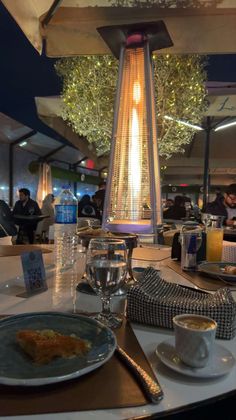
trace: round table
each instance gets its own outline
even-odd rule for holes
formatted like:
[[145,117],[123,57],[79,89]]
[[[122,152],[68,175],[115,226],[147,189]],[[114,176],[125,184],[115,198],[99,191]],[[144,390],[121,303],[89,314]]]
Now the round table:
[[18,222],[16,221],[23,222],[38,222],[44,219],[49,217],[49,215],[19,215],[15,214],[13,217],[16,223]]

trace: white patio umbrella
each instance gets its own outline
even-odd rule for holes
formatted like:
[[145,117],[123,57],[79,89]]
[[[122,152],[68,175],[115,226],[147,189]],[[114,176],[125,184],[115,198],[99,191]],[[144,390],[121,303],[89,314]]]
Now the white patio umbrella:
[[236,0],[202,0],[200,6],[198,0],[184,1],[184,7],[181,7],[181,1],[177,0],[166,1],[166,7],[156,2],[150,6],[150,1],[141,0],[119,1],[119,7],[112,6],[112,2],[108,0],[24,0],[17,1],[13,0],[3,0],[4,4],[35,48],[41,53],[44,37],[46,42],[46,54],[51,57],[66,56],[72,56],[84,54],[106,54],[110,52],[98,33],[97,28],[102,26],[124,24],[145,21],[163,20],[175,45],[167,52],[172,54],[201,53],[206,54],[235,53],[236,27],[235,23],[236,15]]

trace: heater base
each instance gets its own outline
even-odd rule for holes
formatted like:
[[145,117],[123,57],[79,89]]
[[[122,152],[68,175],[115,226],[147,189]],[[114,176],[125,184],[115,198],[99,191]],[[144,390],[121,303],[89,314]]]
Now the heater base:
[[128,220],[129,221],[123,220],[117,220],[107,223],[106,222],[105,228],[113,232],[133,233],[137,234],[140,233],[145,233],[149,234],[153,233],[153,228],[149,220],[132,221]]

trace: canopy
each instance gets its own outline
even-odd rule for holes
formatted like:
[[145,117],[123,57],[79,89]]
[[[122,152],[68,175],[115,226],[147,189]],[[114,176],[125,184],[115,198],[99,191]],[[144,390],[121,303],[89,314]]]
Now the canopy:
[[46,41],[46,54],[51,57],[111,53],[98,33],[97,28],[102,26],[124,24],[145,21],[153,21],[163,19],[174,43],[173,47],[167,49],[168,52],[177,54],[194,53],[206,54],[235,53],[236,27],[235,23],[236,17],[236,4],[234,0],[223,0],[219,1],[213,0],[185,0],[184,7],[180,7],[182,2],[178,0],[167,0],[165,6],[163,1],[151,3],[147,0],[123,0],[118,1],[104,0],[25,0],[18,1],[11,0],[3,0],[3,3],[14,18],[34,47],[41,53],[43,46],[43,37]]
[[[190,144],[185,146],[185,153],[173,156],[169,161],[161,157],[161,164],[168,167],[163,173],[164,181],[168,183],[184,183],[201,184],[204,172],[204,153],[206,133],[204,127],[205,121],[203,121],[203,130],[195,133],[193,140]],[[225,130],[211,131],[210,152],[210,173],[213,184],[229,183],[235,181],[236,171],[236,159],[232,153],[235,149],[236,125]],[[213,125],[218,125],[229,120],[236,120],[236,83],[208,83],[208,89],[211,93],[208,97],[209,106],[205,114],[205,118],[209,116],[214,118]],[[66,137],[72,144],[75,135],[72,131],[61,118],[61,99],[58,95],[57,97],[44,97],[36,98],[36,102],[39,118],[46,123],[50,122],[50,126],[56,131],[61,127],[67,130]],[[108,156],[94,158],[96,169],[108,166]],[[87,141],[82,145],[88,148],[90,146]],[[230,96],[227,91],[230,91]],[[59,132],[64,135],[62,131]],[[89,154],[90,157],[94,155]]]
[[54,130],[62,136],[66,138],[69,142],[77,148],[82,156],[92,159],[94,162],[95,168],[99,170],[107,166],[107,157],[98,156],[94,145],[88,142],[86,138],[78,135],[71,128],[61,117],[62,111],[62,101],[60,96],[52,96],[50,97],[36,97],[35,100],[37,111],[39,117],[44,123],[49,125]]

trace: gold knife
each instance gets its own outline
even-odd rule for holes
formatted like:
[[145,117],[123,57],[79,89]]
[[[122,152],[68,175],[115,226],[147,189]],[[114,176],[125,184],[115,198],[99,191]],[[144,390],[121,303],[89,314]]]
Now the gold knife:
[[141,385],[144,392],[149,401],[156,404],[161,400],[162,400],[163,396],[164,396],[163,391],[157,379],[152,379],[150,375],[139,365],[119,346],[117,344],[116,351],[117,353],[121,359],[131,370],[134,374]]

